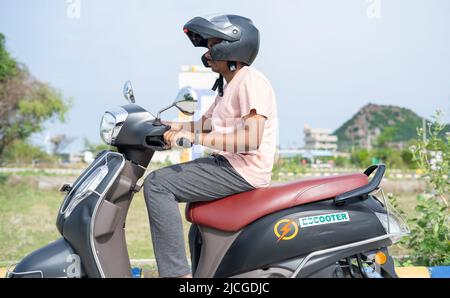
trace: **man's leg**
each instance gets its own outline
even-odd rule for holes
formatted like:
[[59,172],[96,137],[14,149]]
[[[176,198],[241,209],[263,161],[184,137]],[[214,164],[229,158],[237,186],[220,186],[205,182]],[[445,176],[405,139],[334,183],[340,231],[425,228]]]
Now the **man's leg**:
[[222,198],[237,193],[254,189],[251,185],[234,170],[224,157],[218,156],[197,159],[193,161],[167,167],[154,171],[147,176],[144,185],[144,195],[149,215],[153,247],[156,258],[159,273],[161,277],[176,277],[190,274],[191,270],[187,262],[184,240],[182,221],[178,206],[178,202],[187,202],[208,201]]

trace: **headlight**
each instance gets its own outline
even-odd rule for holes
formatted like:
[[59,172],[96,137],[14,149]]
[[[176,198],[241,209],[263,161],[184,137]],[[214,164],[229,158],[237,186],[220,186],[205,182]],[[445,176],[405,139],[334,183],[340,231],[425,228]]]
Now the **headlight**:
[[101,121],[100,128],[100,134],[102,139],[109,145],[113,145],[116,138],[120,131],[120,130],[128,115],[127,111],[122,108],[118,108],[117,110],[113,111],[109,111],[104,114]]
[[112,140],[113,131],[116,124],[116,119],[108,112],[103,115],[100,128],[100,134],[102,138],[107,144],[111,144]]
[[83,182],[75,191],[70,200],[69,204],[64,212],[65,213],[64,218],[69,217],[71,213],[80,202],[81,202],[91,194],[95,192],[96,189],[103,180],[108,173],[108,168],[106,164],[95,169]]

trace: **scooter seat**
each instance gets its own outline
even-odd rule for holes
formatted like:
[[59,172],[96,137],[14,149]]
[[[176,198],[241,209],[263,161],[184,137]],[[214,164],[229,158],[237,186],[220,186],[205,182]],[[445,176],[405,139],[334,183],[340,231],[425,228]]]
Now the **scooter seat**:
[[186,208],[186,219],[192,223],[217,229],[223,231],[233,232],[238,231],[247,225],[260,218],[271,213],[296,206],[322,200],[334,198],[338,195],[368,184],[368,177],[364,174],[357,173],[314,179],[300,180],[257,189],[237,194],[213,201],[207,202],[198,202],[189,204]]

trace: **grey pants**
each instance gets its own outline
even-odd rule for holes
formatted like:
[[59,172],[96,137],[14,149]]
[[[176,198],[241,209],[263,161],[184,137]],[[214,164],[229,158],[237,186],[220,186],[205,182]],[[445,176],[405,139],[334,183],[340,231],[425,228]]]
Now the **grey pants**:
[[238,193],[254,189],[244,178],[240,176],[225,158],[219,155],[215,155],[203,158],[199,158],[189,162],[173,165],[153,171],[147,177],[144,183],[144,195],[149,216],[152,241],[160,277],[176,277],[192,273],[187,261],[185,247],[182,220],[179,210],[178,203],[183,202],[211,201]]

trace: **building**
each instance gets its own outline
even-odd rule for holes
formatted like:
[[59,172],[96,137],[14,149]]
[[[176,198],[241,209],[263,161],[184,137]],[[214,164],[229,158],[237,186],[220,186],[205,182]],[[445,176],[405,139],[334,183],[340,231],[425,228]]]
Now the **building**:
[[89,164],[93,162],[95,158],[94,154],[90,151],[82,151],[84,152],[71,153],[67,153],[59,154],[57,155],[63,163],[69,163],[73,164],[80,163],[87,163]]
[[304,149],[309,150],[324,150],[333,151],[333,152],[337,150],[337,143],[338,139],[337,136],[331,135],[332,131],[328,129],[314,128],[310,128],[306,123],[304,126]]
[[[186,86],[190,86],[195,89],[200,90],[210,91],[211,88],[218,76],[218,74],[212,72],[210,68],[207,68],[203,66],[197,65],[182,65],[179,72],[178,77],[179,89]],[[209,95],[214,95],[214,91],[211,91]]]
[[213,103],[216,96],[216,92],[211,90],[212,87],[219,75],[213,72],[212,73],[211,69],[203,66],[195,65],[182,65],[178,77],[178,86],[180,89],[184,87],[189,86],[193,88],[196,92],[198,96],[199,103],[197,109],[193,119],[197,119],[201,117],[211,105]]
[[[194,116],[187,116],[180,112],[179,115],[179,121],[183,122],[188,121],[197,120],[204,114],[214,101],[217,93],[211,90],[211,89],[218,76],[219,75],[211,71],[211,69],[203,66],[195,65],[182,65],[178,77],[178,86],[180,89],[187,86],[192,87],[196,92],[198,96],[198,101],[197,110]],[[195,144],[191,149],[185,149],[181,150],[181,154],[180,161],[183,162],[203,156],[204,147]]]

